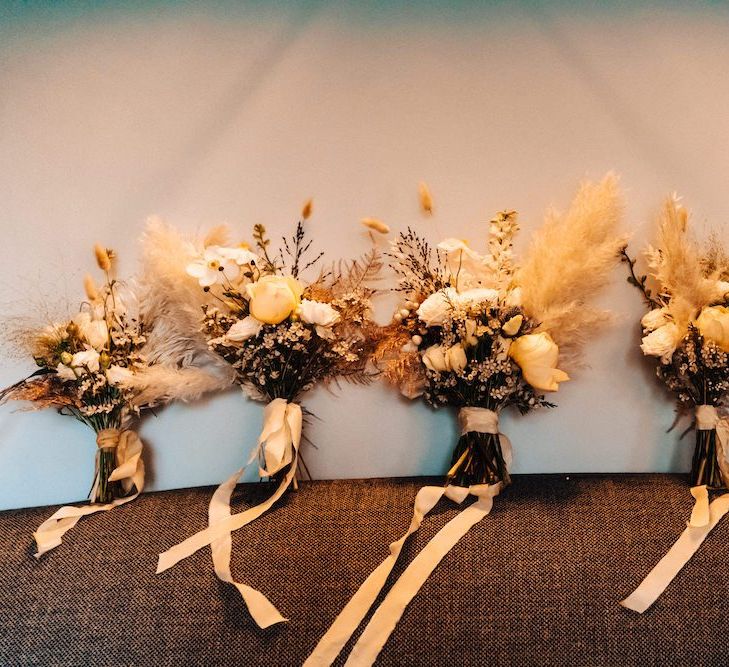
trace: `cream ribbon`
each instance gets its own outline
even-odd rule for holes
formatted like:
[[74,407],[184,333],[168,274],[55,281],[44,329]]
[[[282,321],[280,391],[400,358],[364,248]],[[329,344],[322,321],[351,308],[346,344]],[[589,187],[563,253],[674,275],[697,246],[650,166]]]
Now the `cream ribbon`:
[[[369,576],[343,609],[305,662],[303,667],[322,667],[331,665],[359,626],[380,593],[397,561],[406,540],[418,530],[425,517],[444,496],[460,505],[470,494],[476,497],[476,501],[449,521],[421,551],[394,584],[370,620],[348,658],[346,665],[359,667],[373,664],[405,610],[437,565],[472,527],[491,512],[494,497],[501,491],[501,483],[493,485],[475,485],[468,488],[456,486],[439,487],[427,486],[420,489],[415,500],[413,517],[407,532],[389,547],[389,554]],[[460,432],[477,431],[487,433],[498,433],[498,415],[490,410],[468,407],[459,411]],[[511,455],[511,445],[505,440],[504,451]]]
[[143,462],[141,458],[143,446],[137,434],[129,430],[105,429],[97,433],[97,443],[99,448],[115,448],[117,465],[109,477],[109,481],[121,481],[126,494],[135,488],[134,493],[106,504],[93,503],[84,507],[64,506],[54,513],[51,517],[41,524],[34,534],[38,549],[35,557],[40,558],[43,554],[60,545],[64,534],[75,526],[82,517],[102,511],[107,511],[134,500],[143,490],[145,474]]
[[252,617],[261,629],[287,620],[262,593],[233,579],[230,568],[232,545],[231,533],[252,522],[266,512],[284,493],[295,478],[303,421],[300,405],[277,398],[270,402],[264,410],[264,426],[248,464],[259,458],[259,471],[262,476],[273,475],[287,465],[291,464],[284,478],[272,496],[263,503],[235,515],[231,515],[230,497],[245,468],[240,469],[215,491],[209,505],[209,527],[195,534],[159,555],[157,574],[161,573],[206,546],[210,545],[215,572],[219,579],[236,587],[243,599]]
[[641,614],[650,607],[675,577],[684,565],[688,562],[711,531],[729,510],[729,494],[724,494],[709,504],[709,521],[705,526],[697,527],[688,525],[682,534],[667,553],[652,570],[634,592],[627,598],[619,603],[623,606]]
[[[707,485],[692,487],[691,492],[695,502],[687,527],[665,556],[659,562],[631,595],[619,604],[641,614],[650,607],[668,586],[685,564],[689,561],[706,537],[729,510],[729,494],[723,495],[710,503]],[[696,430],[717,430],[717,459],[724,479],[729,481],[729,463],[726,458],[729,440],[729,420],[720,417],[716,408],[710,405],[701,405],[696,408]]]

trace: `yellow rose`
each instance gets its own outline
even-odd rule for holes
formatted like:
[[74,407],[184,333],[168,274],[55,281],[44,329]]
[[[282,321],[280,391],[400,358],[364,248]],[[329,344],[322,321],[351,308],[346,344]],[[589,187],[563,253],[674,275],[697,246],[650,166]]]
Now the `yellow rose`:
[[523,376],[527,383],[535,389],[545,391],[558,391],[558,383],[569,380],[569,376],[564,372],[556,368],[559,354],[559,349],[549,334],[545,332],[534,334],[528,334],[513,340],[509,350],[509,356],[520,366]]
[[288,276],[266,275],[257,281],[246,286],[249,299],[249,306],[250,314],[258,320],[267,324],[278,324],[291,315],[300,305],[303,288],[295,278]]
[[729,308],[722,306],[707,307],[703,309],[695,323],[701,334],[705,338],[714,342],[725,352],[729,352]]

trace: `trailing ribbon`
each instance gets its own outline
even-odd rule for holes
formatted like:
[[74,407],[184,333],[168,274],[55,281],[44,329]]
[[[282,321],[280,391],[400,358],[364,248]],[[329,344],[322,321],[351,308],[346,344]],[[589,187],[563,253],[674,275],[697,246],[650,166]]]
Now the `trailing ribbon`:
[[264,423],[262,431],[248,464],[258,458],[260,476],[271,476],[289,464],[287,472],[274,494],[267,501],[235,515],[231,515],[230,498],[235,487],[246,468],[240,469],[215,491],[209,505],[209,527],[195,534],[159,555],[157,574],[161,573],[209,544],[215,571],[219,579],[236,587],[254,620],[262,629],[287,620],[261,592],[233,579],[230,568],[232,545],[231,533],[255,520],[267,511],[284,493],[295,478],[303,421],[300,405],[278,398],[270,402],[264,410]]
[[[688,562],[711,531],[729,510],[729,494],[724,495],[709,503],[708,489],[706,485],[690,488],[695,501],[687,527],[665,556],[659,562],[631,595],[619,604],[641,614],[650,607],[668,586],[684,565]],[[717,436],[716,455],[723,479],[729,482],[729,462],[726,457],[729,452],[729,421],[726,417],[720,418],[716,407],[709,405],[699,405],[696,409],[696,430],[716,430]]]
[[[389,547],[390,553],[369,576],[343,609],[305,662],[303,667],[322,667],[331,665],[359,626],[380,593],[397,561],[406,540],[418,530],[425,517],[444,495],[460,505],[469,495],[474,495],[478,500],[450,520],[423,549],[396,581],[370,620],[348,658],[346,665],[359,667],[373,664],[405,610],[437,565],[472,527],[491,512],[494,497],[501,491],[501,483],[493,485],[475,485],[468,488],[456,486],[437,487],[427,486],[420,489],[415,500],[413,517],[406,533]],[[491,410],[469,407],[458,411],[462,434],[471,431],[498,433],[498,415]],[[505,439],[505,454],[511,455],[510,443]]]
[[107,511],[132,501],[143,491],[145,477],[144,466],[141,457],[143,446],[137,434],[129,430],[105,429],[97,433],[97,444],[99,449],[115,449],[117,466],[109,477],[109,481],[121,481],[126,494],[135,488],[135,492],[131,495],[115,499],[112,503],[102,504],[93,503],[83,507],[65,506],[61,508],[39,526],[34,535],[38,548],[36,559],[61,544],[63,535],[75,526],[82,517],[102,511]]
[[697,527],[689,525],[667,553],[652,570],[634,592],[627,598],[619,603],[623,606],[641,614],[648,609],[668,586],[684,565],[688,562],[711,531],[729,510],[729,494],[724,494],[709,504],[709,521],[705,526]]

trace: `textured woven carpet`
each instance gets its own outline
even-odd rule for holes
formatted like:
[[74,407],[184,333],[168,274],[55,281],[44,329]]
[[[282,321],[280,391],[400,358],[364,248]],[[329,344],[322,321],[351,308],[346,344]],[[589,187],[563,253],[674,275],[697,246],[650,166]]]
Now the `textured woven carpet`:
[[[157,554],[204,525],[211,488],[147,494],[123,508],[82,520],[60,547],[37,562],[32,556],[31,531],[53,511],[50,507],[0,513],[0,665],[178,666],[183,665],[300,665],[352,593],[387,553],[387,544],[406,531],[416,490],[430,479],[307,482],[262,519],[234,534],[232,570],[236,578],[264,591],[291,622],[262,632],[251,623],[235,590],[216,581],[207,548],[160,576],[154,574]],[[512,487],[496,499],[493,513],[472,530],[441,563],[408,609],[379,658],[380,665],[681,665],[729,665],[729,519],[722,522],[651,610],[640,616],[616,604],[635,587],[683,530],[692,502],[682,477],[662,475],[571,476],[516,476]],[[454,504],[445,500],[404,550],[403,566],[456,511]],[[242,484],[234,495],[236,510],[265,498],[271,487]]]

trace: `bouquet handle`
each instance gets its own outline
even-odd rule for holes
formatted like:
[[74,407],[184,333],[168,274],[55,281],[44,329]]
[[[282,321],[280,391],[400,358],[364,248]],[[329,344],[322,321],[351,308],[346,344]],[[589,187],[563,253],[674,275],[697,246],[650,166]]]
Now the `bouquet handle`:
[[121,481],[127,492],[135,487],[135,493],[104,504],[93,503],[85,507],[65,506],[59,509],[33,533],[38,549],[34,557],[39,558],[45,553],[60,545],[64,534],[73,528],[81,518],[102,511],[107,511],[132,501],[143,491],[145,476],[144,464],[141,458],[143,446],[137,434],[130,430],[104,429],[97,434],[97,441],[101,447],[116,449],[117,467],[109,477],[109,481]]

